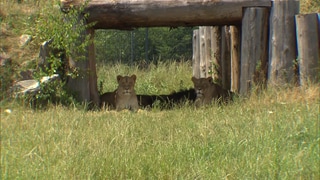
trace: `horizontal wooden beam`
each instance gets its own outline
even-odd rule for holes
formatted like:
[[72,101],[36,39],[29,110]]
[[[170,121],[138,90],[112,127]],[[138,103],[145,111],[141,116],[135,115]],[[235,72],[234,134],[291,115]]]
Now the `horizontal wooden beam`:
[[[95,29],[127,29],[139,27],[156,27],[167,26],[171,27],[186,26],[204,26],[223,25],[240,24],[242,17],[242,9],[245,7],[271,7],[271,0],[90,0],[86,8],[85,9],[89,14],[88,22],[96,22]],[[84,0],[61,0],[62,9],[67,9],[71,6],[76,6],[83,4]]]

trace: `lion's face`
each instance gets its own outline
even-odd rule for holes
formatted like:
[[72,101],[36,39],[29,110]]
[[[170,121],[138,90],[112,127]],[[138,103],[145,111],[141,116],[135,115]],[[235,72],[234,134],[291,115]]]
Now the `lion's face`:
[[208,94],[210,90],[210,88],[212,85],[213,81],[212,77],[204,78],[198,78],[192,77],[193,85],[194,83],[194,88],[196,92],[198,98],[200,98],[206,96],[206,94]]
[[134,93],[134,88],[136,80],[136,75],[133,75],[129,77],[130,76],[124,76],[118,75],[117,78],[118,85],[118,89],[117,90],[119,94],[128,95],[132,95],[130,94]]

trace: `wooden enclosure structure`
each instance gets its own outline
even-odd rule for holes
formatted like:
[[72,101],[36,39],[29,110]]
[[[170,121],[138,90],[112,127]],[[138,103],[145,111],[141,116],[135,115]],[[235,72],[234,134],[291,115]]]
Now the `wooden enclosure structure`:
[[[214,77],[221,78],[222,85],[228,89],[232,88],[235,91],[239,91],[244,94],[248,91],[258,64],[261,66],[269,66],[268,73],[269,79],[275,84],[284,82],[279,80],[282,76],[292,75],[291,69],[293,61],[296,57],[295,44],[295,40],[294,15],[298,13],[299,1],[267,0],[159,0],[155,1],[137,0],[89,0],[84,11],[89,12],[88,23],[95,22],[95,26],[87,32],[94,36],[94,29],[113,29],[128,30],[139,27],[159,27],[164,26],[168,27],[189,26],[211,26],[209,27],[203,27],[194,32],[193,39],[193,64],[200,67],[198,69],[194,68],[193,73],[196,76],[203,77],[211,75],[210,70],[211,68]],[[89,77],[74,79],[72,84],[75,90],[79,91],[81,100],[88,101],[98,104],[99,100],[97,88],[97,78],[95,65],[94,46],[92,43],[88,49],[87,61],[83,62],[79,62],[75,61],[75,67],[86,68]],[[69,7],[83,4],[85,0],[61,0],[62,11],[67,12]],[[221,72],[215,72],[214,70],[220,69]],[[232,25],[231,27],[224,25]]]

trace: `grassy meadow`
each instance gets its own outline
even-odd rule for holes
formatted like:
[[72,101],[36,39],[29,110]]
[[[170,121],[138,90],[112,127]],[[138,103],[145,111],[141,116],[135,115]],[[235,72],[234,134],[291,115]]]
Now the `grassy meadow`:
[[[88,111],[74,107],[52,106],[45,110],[33,110],[17,105],[17,102],[7,103],[1,108],[1,163],[2,179],[319,179],[319,173],[319,85],[313,85],[308,88],[294,87],[283,89],[270,89],[258,92],[253,92],[250,97],[239,97],[233,104],[222,106],[212,105],[208,107],[196,109],[191,105],[171,110],[160,110],[156,108],[149,110],[140,110],[136,113],[125,111],[120,112],[110,111]],[[136,86],[137,93],[151,94],[164,93],[169,93],[174,90],[191,87],[191,69],[189,62],[155,64],[141,71],[138,66],[130,67],[125,65],[99,66],[98,73],[100,80],[105,82],[104,87],[105,91],[113,90],[116,85],[116,74],[136,74],[138,78]],[[11,113],[4,112],[5,109],[11,109]]]

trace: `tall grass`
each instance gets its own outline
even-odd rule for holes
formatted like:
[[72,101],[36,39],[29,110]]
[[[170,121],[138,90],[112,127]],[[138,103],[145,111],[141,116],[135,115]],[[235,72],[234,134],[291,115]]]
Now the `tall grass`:
[[[114,64],[108,65],[100,64],[97,66],[97,70],[98,82],[103,82],[103,92],[116,90],[117,86],[116,75],[130,75],[135,74],[137,75],[137,79],[135,88],[138,94],[168,94],[174,91],[178,91],[182,89],[186,89],[193,86],[191,79],[192,75],[192,66],[190,61],[183,61],[179,62],[173,61],[166,61],[168,62],[151,63],[146,67],[142,68],[138,65],[129,66],[131,65]],[[171,80],[163,80],[168,78]]]
[[[53,106],[44,111],[33,111],[14,104],[6,104],[1,111],[1,163],[2,179],[159,179],[319,179],[319,85],[307,88],[270,89],[256,93],[252,93],[250,97],[236,99],[233,104],[222,106],[213,105],[205,108],[196,109],[191,105],[171,110],[163,110],[153,109],[149,111],[141,110],[136,113],[125,111],[120,112],[108,111],[87,111],[71,107]],[[181,80],[187,88],[191,83],[190,76],[190,67],[187,62],[160,64],[156,68],[152,65],[148,70],[140,70],[136,65],[130,68],[124,65],[108,66],[101,66],[98,70],[100,78],[105,80],[105,88],[112,90],[116,81],[115,74],[130,74],[134,73],[138,76],[137,83],[137,91],[141,93],[165,93],[179,88]],[[5,113],[4,108],[11,108],[12,113]]]

